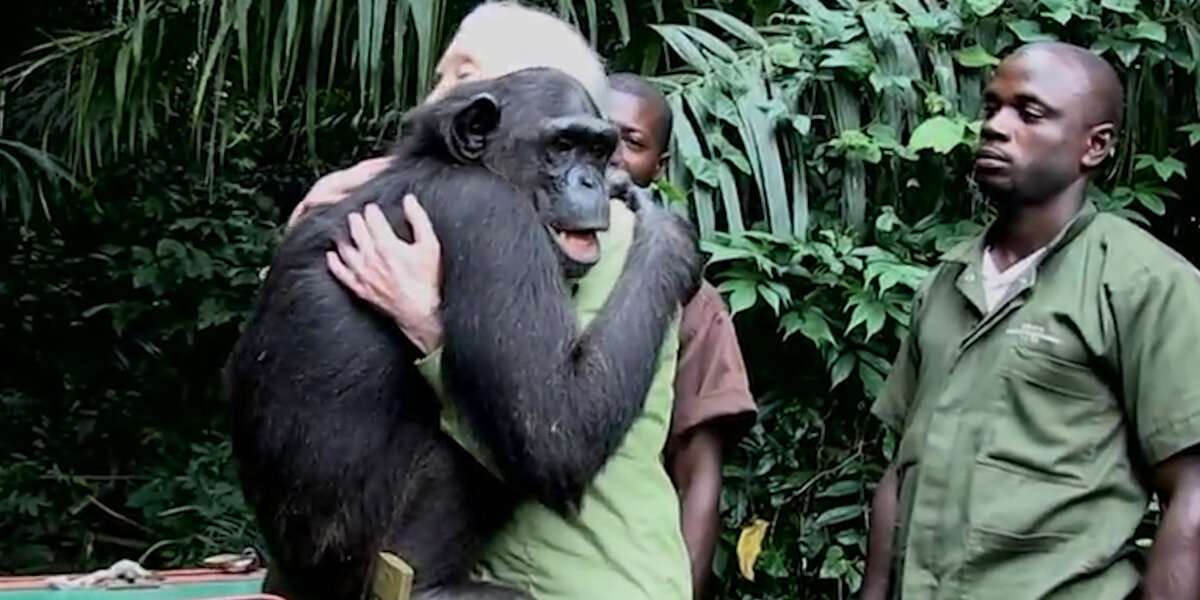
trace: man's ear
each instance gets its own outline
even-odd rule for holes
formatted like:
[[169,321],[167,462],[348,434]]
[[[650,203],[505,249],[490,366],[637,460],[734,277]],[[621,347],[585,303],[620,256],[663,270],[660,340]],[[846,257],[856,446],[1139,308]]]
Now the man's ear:
[[487,138],[498,126],[500,119],[500,108],[496,99],[489,93],[479,93],[469,100],[453,115],[450,133],[447,143],[450,152],[458,159],[464,161],[476,160],[482,155],[487,143]]
[[1083,166],[1087,169],[1093,169],[1103,163],[1114,150],[1116,130],[1112,123],[1103,123],[1092,128],[1087,139],[1087,145],[1081,161]]
[[670,150],[666,150],[661,153],[656,163],[655,179],[663,175],[667,170],[667,166],[672,154]]

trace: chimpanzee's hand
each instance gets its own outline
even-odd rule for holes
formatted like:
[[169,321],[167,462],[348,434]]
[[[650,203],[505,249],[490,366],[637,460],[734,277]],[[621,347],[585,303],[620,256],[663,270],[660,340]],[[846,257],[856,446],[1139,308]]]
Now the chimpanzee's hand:
[[651,191],[634,183],[628,173],[620,169],[610,169],[607,174],[607,182],[610,196],[624,201],[637,216],[638,224],[635,236],[638,240],[637,248],[666,275],[663,281],[679,299],[681,304],[687,304],[699,290],[701,283],[702,260],[699,250],[698,232],[693,224],[683,217],[660,205],[653,199]]
[[606,172],[607,183],[609,190],[609,196],[621,200],[627,204],[631,211],[638,212],[648,205],[654,205],[653,193],[650,189],[642,187],[636,184],[625,170],[617,168],[611,168]]
[[319,206],[335,203],[345,198],[351,191],[370,180],[391,164],[391,158],[386,156],[362,161],[352,167],[327,174],[316,182],[305,197],[293,210],[286,226],[291,227],[305,214]]
[[441,344],[442,328],[437,313],[440,302],[440,245],[428,217],[411,193],[404,198],[405,215],[411,226],[414,242],[408,243],[398,238],[381,210],[374,204],[367,205],[362,214],[352,213],[348,216],[351,241],[338,241],[337,252],[327,252],[327,264],[332,273],[355,294],[393,318],[404,333],[426,355]]

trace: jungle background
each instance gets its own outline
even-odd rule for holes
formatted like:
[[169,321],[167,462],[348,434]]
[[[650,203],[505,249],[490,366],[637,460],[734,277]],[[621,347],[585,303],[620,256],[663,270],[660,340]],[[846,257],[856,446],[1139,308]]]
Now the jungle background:
[[[430,87],[433,64],[461,16],[475,3],[464,0],[51,0],[7,3],[0,28],[0,373],[0,574],[92,569],[129,557],[155,568],[194,566],[202,557],[254,544],[254,528],[233,477],[218,371],[257,290],[257,271],[268,263],[286,215],[319,175],[380,153],[400,114]],[[1093,48],[1117,66],[1127,86],[1128,119],[1115,159],[1091,192],[1101,207],[1135,219],[1193,260],[1200,258],[1199,212],[1189,192],[1200,140],[1200,22],[1194,1],[1126,0],[548,0],[540,3],[577,23],[615,69],[649,74],[668,92],[676,117],[668,194],[700,224],[711,260],[708,271],[731,305],[761,411],[761,421],[728,458],[722,507],[723,535],[713,564],[715,596],[725,599],[838,599],[854,596],[861,585],[868,497],[895,442],[866,412],[889,368],[914,287],[943,250],[986,223],[988,211],[969,181],[970,147],[978,133],[982,84],[999,57],[1023,42],[1059,38]]]

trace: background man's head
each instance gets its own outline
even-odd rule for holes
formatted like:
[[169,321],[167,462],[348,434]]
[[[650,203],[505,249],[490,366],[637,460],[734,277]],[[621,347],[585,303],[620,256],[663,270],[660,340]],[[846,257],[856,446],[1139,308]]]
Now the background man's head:
[[610,76],[608,82],[610,90],[608,105],[608,115],[619,129],[621,141],[613,157],[613,164],[626,170],[637,185],[646,186],[660,174],[667,158],[672,125],[672,113],[664,95],[646,80],[636,75],[627,73],[618,73]]
[[993,200],[1007,204],[1038,204],[1054,200],[1069,187],[1083,182],[1111,153],[1123,110],[1123,90],[1117,75],[1109,63],[1086,49],[1064,43],[1048,42],[1022,46],[1000,64],[989,84],[984,97],[984,123],[975,165],[975,176],[983,191]]
[[547,12],[506,1],[483,3],[466,16],[436,67],[438,82],[427,98],[426,102],[437,100],[453,87],[464,82],[496,78],[525,68],[546,67],[558,69],[577,79],[588,91],[602,112],[606,112],[608,89],[603,62],[578,30],[566,22]]

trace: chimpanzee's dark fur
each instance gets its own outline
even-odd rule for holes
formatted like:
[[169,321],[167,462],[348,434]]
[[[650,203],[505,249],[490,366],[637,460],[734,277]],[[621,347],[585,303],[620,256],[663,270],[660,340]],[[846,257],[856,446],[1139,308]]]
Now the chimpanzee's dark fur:
[[[633,203],[638,213],[634,242],[621,277],[599,316],[582,332],[566,290],[561,256],[549,229],[585,228],[594,193],[608,207],[602,169],[617,140],[581,86],[556,70],[529,69],[489,82],[466,84],[441,101],[412,110],[406,117],[392,167],[346,200],[308,215],[293,228],[276,255],[254,314],[228,362],[226,376],[234,413],[234,442],[242,483],[268,545],[274,589],[296,599],[355,600],[363,596],[377,551],[392,550],[416,568],[417,598],[493,599],[525,596],[465,579],[482,543],[511,515],[516,502],[530,497],[565,515],[577,509],[586,487],[617,447],[643,406],[669,320],[699,284],[699,256],[692,227],[650,202]],[[324,256],[347,231],[347,214],[377,202],[401,237],[411,240],[400,200],[413,192],[429,215],[442,247],[443,381],[470,427],[490,450],[506,481],[503,485],[439,429],[437,397],[413,365],[421,357],[392,321],[356,298],[328,272]],[[536,138],[551,122],[565,135]]]

